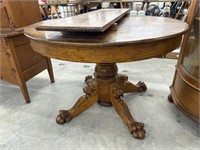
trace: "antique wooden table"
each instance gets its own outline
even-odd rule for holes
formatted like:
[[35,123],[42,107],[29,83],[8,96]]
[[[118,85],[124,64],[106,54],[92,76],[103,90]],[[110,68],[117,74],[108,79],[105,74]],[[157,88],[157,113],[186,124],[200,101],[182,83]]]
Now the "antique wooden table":
[[[41,22],[28,27],[24,31],[25,35],[30,38],[31,45],[34,50],[42,55],[57,59],[77,62],[92,63],[96,63],[94,78],[92,76],[88,76],[84,79],[88,87],[82,88],[85,94],[81,96],[72,108],[68,110],[61,110],[56,118],[57,124],[63,124],[70,121],[75,117],[90,107],[96,102],[104,106],[113,106],[128,128],[130,132],[135,138],[142,139],[145,137],[145,131],[143,128],[144,124],[135,121],[130,112],[126,103],[122,98],[124,93],[135,92],[142,92],[146,90],[146,86],[143,82],[139,82],[135,85],[128,81],[128,76],[118,74],[118,69],[116,63],[124,62],[128,62],[146,59],[165,54],[179,47],[183,35],[188,30],[188,26],[186,23],[168,18],[158,17],[135,17],[127,15],[117,22],[117,29],[110,28],[103,32],[96,33],[94,32],[75,32],[43,31],[38,31],[34,28],[36,27],[49,24],[54,24],[59,26],[59,22],[65,21],[60,19],[56,20],[51,20],[45,23]],[[88,19],[92,19],[88,23],[94,24],[94,18],[88,16]],[[103,20],[102,16],[96,16],[97,19]]]

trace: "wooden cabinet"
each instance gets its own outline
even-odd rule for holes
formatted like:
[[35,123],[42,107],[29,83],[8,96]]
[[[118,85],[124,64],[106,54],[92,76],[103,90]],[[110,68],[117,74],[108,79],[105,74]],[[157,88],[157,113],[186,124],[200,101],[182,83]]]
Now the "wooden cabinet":
[[[194,6],[193,9],[190,9],[190,13],[188,17],[187,21],[191,28],[187,34],[184,37],[181,51],[176,70],[174,78],[174,80],[171,87],[170,86],[171,94],[169,97],[169,100],[174,102],[182,111],[195,120],[199,122],[200,120],[200,113],[199,115],[200,107],[199,103],[200,89],[200,79],[199,75],[200,71],[200,64],[199,55],[200,51],[199,42],[199,24],[200,20],[198,15],[198,11],[194,11],[196,10],[200,10],[196,7],[198,6],[199,8],[199,1],[197,6],[197,0],[193,0],[191,6],[191,7]],[[197,14],[196,16],[194,15]]]
[[28,104],[30,102],[30,98],[27,90],[26,81],[27,81],[42,71],[47,69],[52,83],[54,82],[53,70],[52,69],[51,60],[48,58],[40,55],[32,50],[29,40],[23,33],[23,27],[34,23],[42,20],[38,5],[37,0],[26,1],[22,0],[0,0],[1,21],[0,28],[1,33],[0,34],[0,67],[1,79],[13,84],[18,85],[20,88],[25,100]]

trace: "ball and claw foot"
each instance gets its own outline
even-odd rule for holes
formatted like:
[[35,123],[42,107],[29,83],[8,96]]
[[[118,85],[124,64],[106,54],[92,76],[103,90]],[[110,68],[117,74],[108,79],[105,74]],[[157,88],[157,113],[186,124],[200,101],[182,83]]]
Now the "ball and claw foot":
[[134,138],[138,139],[142,139],[141,140],[145,138],[145,133],[147,132],[143,129],[144,125],[143,123],[138,122],[134,122],[133,124],[132,122],[129,129]]
[[147,87],[144,82],[139,81],[136,85],[139,87],[138,91],[141,92],[143,92],[147,90]]
[[73,119],[73,118],[72,114],[68,111],[64,110],[60,110],[58,117],[57,115],[56,121],[58,124],[62,124],[67,123]]

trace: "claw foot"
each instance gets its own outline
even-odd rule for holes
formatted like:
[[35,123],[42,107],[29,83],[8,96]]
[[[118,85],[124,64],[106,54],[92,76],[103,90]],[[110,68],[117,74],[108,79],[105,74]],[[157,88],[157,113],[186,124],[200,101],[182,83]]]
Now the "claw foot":
[[143,92],[147,90],[147,87],[144,82],[139,81],[137,84],[138,88],[139,87],[138,91],[141,92]]
[[134,138],[139,139],[144,139],[145,137],[145,132],[147,132],[143,129],[144,125],[144,124],[139,122],[135,122],[131,124],[129,129]]
[[64,110],[61,110],[59,113],[59,114],[56,119],[56,121],[58,124],[62,124],[67,123],[73,119],[73,118],[72,114],[68,111]]

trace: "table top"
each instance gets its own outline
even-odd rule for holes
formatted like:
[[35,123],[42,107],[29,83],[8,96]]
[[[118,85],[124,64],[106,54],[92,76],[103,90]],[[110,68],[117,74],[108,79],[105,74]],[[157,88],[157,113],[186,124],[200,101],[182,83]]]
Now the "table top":
[[[51,42],[56,43],[60,42],[71,45],[92,45],[96,46],[103,45],[122,44],[135,43],[139,43],[149,41],[154,41],[168,38],[176,36],[181,35],[187,31],[188,25],[181,21],[169,18],[159,17],[154,17],[150,16],[142,17],[129,16],[121,19],[118,23],[117,27],[117,31],[108,31],[104,33],[83,33],[71,32],[37,31],[34,27],[41,26],[47,22],[51,24],[60,22],[65,21],[65,19],[60,19],[45,21],[40,22],[32,25],[25,28],[24,33],[28,36],[33,39],[40,40],[44,40],[47,42]],[[93,18],[90,19],[93,20]]]
[[[125,62],[139,60],[154,57],[159,55],[163,55],[175,49],[180,45],[183,34],[187,32],[188,28],[187,24],[181,21],[169,18],[148,16],[144,17],[134,16],[127,15],[117,22],[117,30],[109,30],[109,29],[102,33],[86,33],[68,32],[46,31],[37,31],[35,27],[44,23],[40,22],[27,27],[24,31],[25,35],[31,39],[31,45],[35,51],[45,56],[59,59],[80,62],[110,63],[113,62]],[[53,22],[55,20],[49,20]]]
[[94,12],[90,12],[63,19],[57,19],[53,21],[49,20],[44,22],[40,25],[36,27],[37,30],[52,31],[61,31],[88,32],[103,32],[113,24],[129,12],[129,9],[99,9]]

